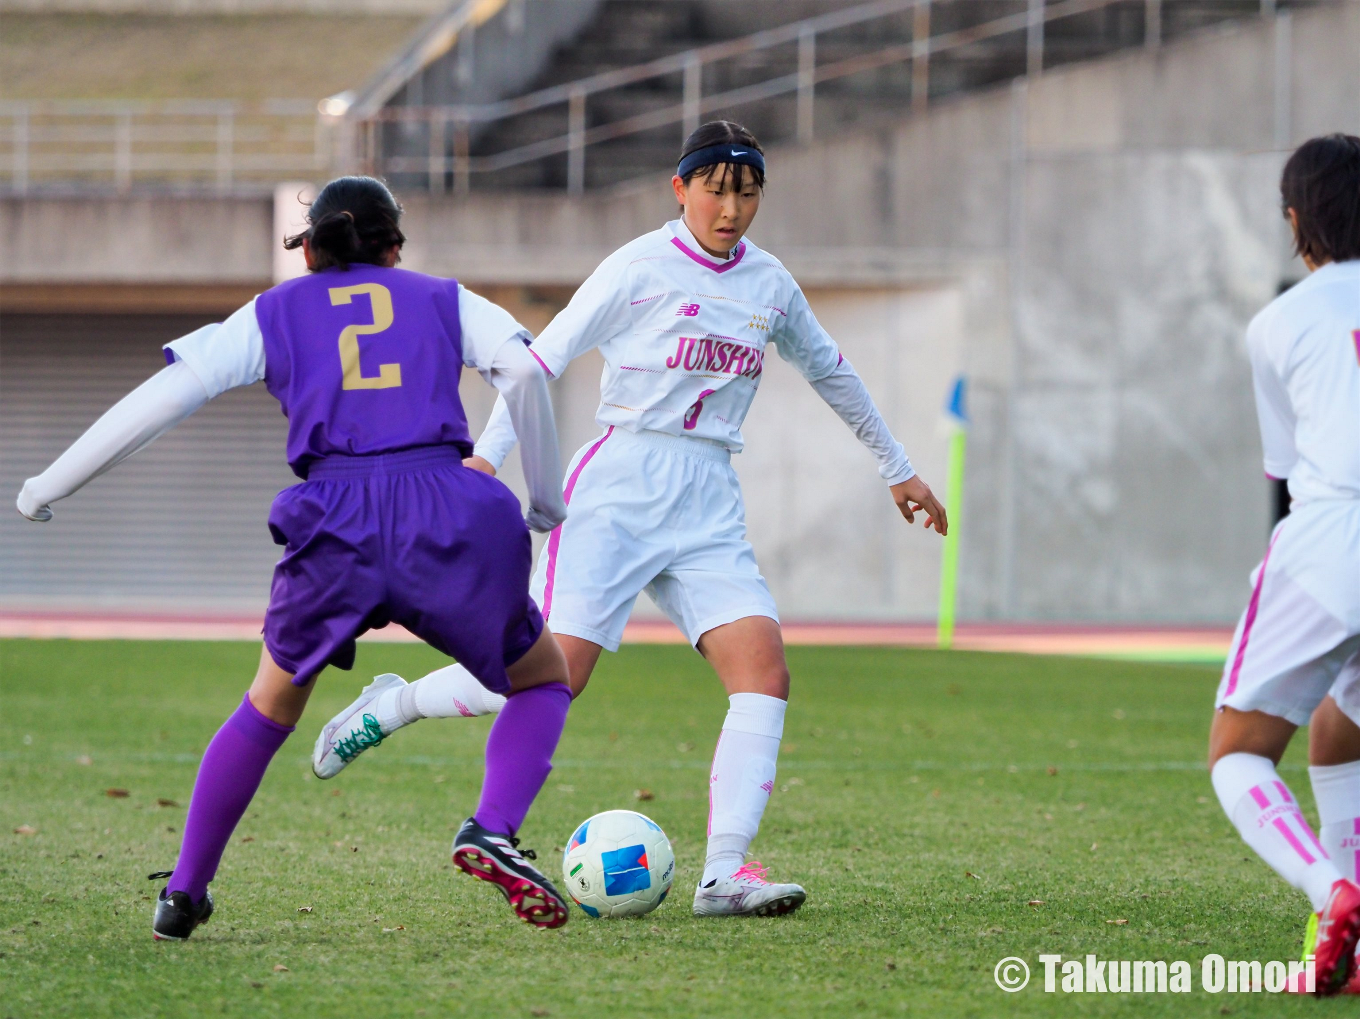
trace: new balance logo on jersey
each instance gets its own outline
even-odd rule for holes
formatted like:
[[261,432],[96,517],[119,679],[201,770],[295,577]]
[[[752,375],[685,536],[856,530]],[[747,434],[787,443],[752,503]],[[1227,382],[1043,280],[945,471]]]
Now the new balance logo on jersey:
[[723,342],[710,338],[680,337],[676,351],[666,361],[666,368],[683,368],[688,371],[714,372],[748,377],[753,379],[759,377],[763,369],[763,352],[754,348],[731,342]]
[[676,313],[677,316],[693,317],[698,315],[700,310],[700,305],[697,303],[688,303],[680,305]]

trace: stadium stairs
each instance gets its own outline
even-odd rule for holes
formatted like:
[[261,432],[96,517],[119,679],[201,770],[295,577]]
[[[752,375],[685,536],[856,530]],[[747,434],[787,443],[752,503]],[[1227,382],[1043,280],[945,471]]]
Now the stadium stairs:
[[[445,102],[482,102],[531,92],[855,6],[842,0],[749,0],[738,5],[716,0],[606,0],[591,5],[591,17],[549,48],[540,44],[514,67],[522,88],[497,88],[507,76],[506,61],[477,61],[475,74],[463,87],[448,88],[459,76],[460,50],[452,49],[400,83],[388,82],[389,106],[419,106]],[[906,61],[817,85],[814,117],[818,136],[897,117],[912,108],[912,65]],[[1043,44],[1042,67],[1051,68],[1147,44],[1151,5],[1144,0],[1127,0],[1047,23]],[[1023,29],[930,56],[928,98],[930,102],[1023,75],[1030,55]],[[604,188],[674,164],[679,126],[670,125],[589,146],[583,186]],[[679,104],[683,99],[683,75],[676,73],[589,96],[587,128]],[[817,65],[912,42],[913,10],[817,35]],[[704,68],[704,95],[755,84],[798,71],[797,43],[749,52]],[[485,156],[564,134],[565,110],[560,103],[495,122],[472,135],[470,155]],[[1262,13],[1262,0],[1164,0],[1158,8],[1158,40],[1169,41],[1205,26]],[[932,38],[1026,11],[1027,0],[935,0],[928,7]],[[749,126],[767,145],[797,137],[797,96],[792,92],[720,112]],[[568,181],[568,157],[559,155],[473,178],[473,188],[564,188]],[[427,154],[430,143],[410,129],[385,133],[383,156]],[[431,186],[426,174],[390,174],[401,187]]]

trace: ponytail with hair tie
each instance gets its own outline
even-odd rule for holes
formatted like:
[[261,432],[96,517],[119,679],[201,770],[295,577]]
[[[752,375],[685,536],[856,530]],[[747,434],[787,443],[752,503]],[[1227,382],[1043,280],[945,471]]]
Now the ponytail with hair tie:
[[346,269],[351,264],[383,264],[393,249],[400,249],[406,240],[398,225],[402,210],[386,186],[375,178],[360,176],[346,176],[332,181],[324,187],[311,206],[307,215],[308,229],[285,239],[284,248],[291,250],[308,243],[312,255],[310,268],[314,272],[336,267]]
[[356,228],[354,215],[346,209],[324,215],[311,226],[309,240],[313,252],[326,252],[340,264],[346,264],[360,260],[362,242]]

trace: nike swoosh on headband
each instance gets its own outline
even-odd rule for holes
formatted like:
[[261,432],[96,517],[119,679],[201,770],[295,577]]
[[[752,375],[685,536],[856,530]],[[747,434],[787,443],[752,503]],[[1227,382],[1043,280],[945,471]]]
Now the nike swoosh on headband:
[[730,154],[734,157],[740,156],[746,154],[745,150],[737,150],[733,149]]

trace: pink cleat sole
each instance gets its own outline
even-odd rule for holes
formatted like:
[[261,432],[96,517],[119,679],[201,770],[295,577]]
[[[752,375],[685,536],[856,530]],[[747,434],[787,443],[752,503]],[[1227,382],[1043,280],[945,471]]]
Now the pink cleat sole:
[[474,846],[460,846],[453,852],[452,861],[459,869],[473,877],[493,884],[502,892],[518,917],[525,922],[540,928],[553,929],[565,925],[568,919],[567,909],[547,889],[523,877],[504,870],[492,856]]

